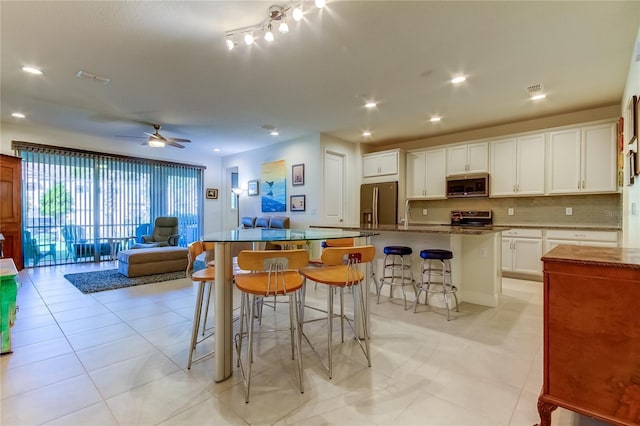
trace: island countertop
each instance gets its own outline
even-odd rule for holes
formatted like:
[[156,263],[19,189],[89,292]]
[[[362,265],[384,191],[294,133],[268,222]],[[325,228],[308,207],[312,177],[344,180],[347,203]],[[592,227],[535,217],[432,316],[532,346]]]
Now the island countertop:
[[511,229],[510,227],[498,226],[486,226],[482,227],[474,226],[460,226],[440,225],[434,224],[432,225],[388,225],[366,226],[311,226],[311,228],[334,228],[346,230],[368,231],[379,232],[398,232],[421,233],[428,233],[456,235],[484,235],[501,232]]
[[559,245],[545,254],[542,258],[543,261],[548,263],[555,262],[572,263],[582,265],[590,265],[613,268],[640,270],[640,249],[632,248],[606,247],[576,246],[572,245]]

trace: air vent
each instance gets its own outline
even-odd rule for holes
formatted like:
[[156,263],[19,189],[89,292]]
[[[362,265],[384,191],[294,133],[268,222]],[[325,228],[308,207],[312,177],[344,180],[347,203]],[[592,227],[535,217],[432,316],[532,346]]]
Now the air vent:
[[533,95],[540,92],[543,92],[544,88],[542,84],[540,83],[535,83],[537,84],[533,84],[527,87],[527,92],[530,94],[528,95]]

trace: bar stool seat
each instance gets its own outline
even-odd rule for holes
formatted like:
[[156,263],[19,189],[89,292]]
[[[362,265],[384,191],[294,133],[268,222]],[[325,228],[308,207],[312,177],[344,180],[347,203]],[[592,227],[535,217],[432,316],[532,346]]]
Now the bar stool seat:
[[[453,257],[452,251],[441,249],[426,249],[419,252],[422,259],[421,270],[421,278],[414,306],[414,314],[418,304],[420,295],[424,290],[425,294],[425,305],[428,305],[428,297],[429,293],[437,293],[442,294],[446,308],[447,320],[450,320],[450,311],[448,299],[448,294],[453,294],[455,301],[455,309],[459,313],[459,304],[456,294],[457,288],[452,284],[451,275],[451,266],[450,261]],[[432,277],[441,277],[441,282],[432,282]],[[440,267],[434,267],[432,261],[439,261]],[[425,284],[425,274],[427,279]]]
[[[410,261],[410,257],[413,252],[412,248],[407,246],[386,246],[383,250],[385,255],[384,259],[383,272],[377,290],[377,303],[379,304],[382,287],[386,284],[390,286],[390,297],[393,298],[393,287],[400,286],[403,293],[404,305],[404,309],[407,310],[407,302],[405,288],[408,285],[412,286],[415,295],[417,291],[412,271],[412,265]],[[408,257],[409,261],[405,261]]]

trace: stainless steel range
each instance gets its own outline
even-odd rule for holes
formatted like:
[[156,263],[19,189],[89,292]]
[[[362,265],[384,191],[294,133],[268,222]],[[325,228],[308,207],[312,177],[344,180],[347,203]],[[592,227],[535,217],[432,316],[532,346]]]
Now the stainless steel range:
[[492,226],[492,210],[451,210],[450,215],[450,225],[454,226],[485,227]]

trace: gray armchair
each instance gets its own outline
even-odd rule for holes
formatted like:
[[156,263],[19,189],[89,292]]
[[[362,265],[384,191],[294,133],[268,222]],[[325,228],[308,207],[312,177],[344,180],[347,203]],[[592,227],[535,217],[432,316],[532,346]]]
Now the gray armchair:
[[134,244],[129,248],[133,249],[158,247],[177,246],[179,241],[178,226],[178,217],[158,217],[155,221],[153,231],[151,235],[142,235],[141,237],[143,242]]

